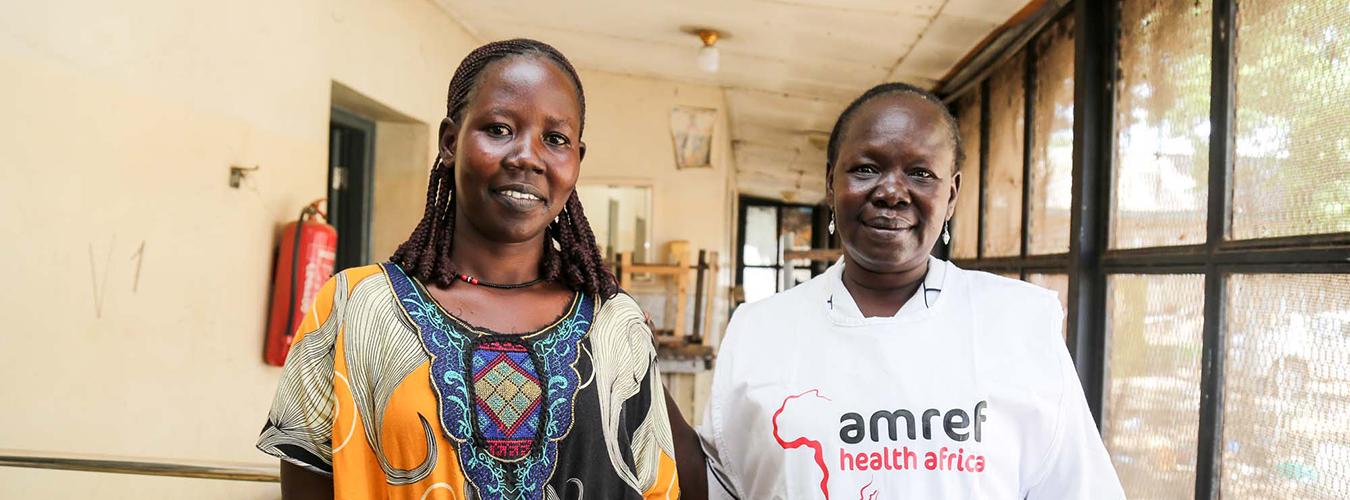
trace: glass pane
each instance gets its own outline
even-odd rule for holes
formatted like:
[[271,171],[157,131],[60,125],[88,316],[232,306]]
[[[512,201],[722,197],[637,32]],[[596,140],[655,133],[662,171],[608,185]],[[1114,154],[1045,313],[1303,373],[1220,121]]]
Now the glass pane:
[[[1067,312],[1068,280],[1068,274],[1043,274],[1037,273],[1027,275],[1027,281],[1033,284],[1055,291],[1061,303],[1063,310]],[[1062,328],[1062,335],[1067,341],[1067,322],[1065,322]]]
[[981,219],[985,229],[984,256],[1012,256],[1020,254],[1024,131],[1024,56],[1019,54],[990,76],[989,135],[987,186],[985,190],[985,210]]
[[1115,192],[1111,200],[1110,247],[1123,248],[1200,244],[1205,242],[1206,229],[1210,96],[1211,32],[1211,1],[1122,0],[1116,112]]
[[958,101],[958,118],[959,130],[966,155],[965,161],[961,168],[961,185],[959,190],[957,204],[950,228],[952,238],[951,245],[951,254],[953,258],[977,258],[978,239],[978,219],[980,175],[979,171],[980,159],[980,92],[974,90]]
[[743,268],[743,288],[746,302],[753,302],[773,295],[777,290],[777,270],[773,268],[747,268]]
[[[812,236],[813,210],[808,207],[786,207],[782,209],[781,232],[782,243],[781,247],[785,250],[810,250],[812,246]],[[796,259],[792,264],[799,267],[805,267],[810,265],[810,259]]]
[[1227,347],[1224,383],[1223,471],[1221,487],[1225,498],[1350,499],[1350,275],[1307,274],[1299,275],[1235,275],[1229,278],[1226,323]]
[[749,206],[746,211],[745,222],[745,238],[743,250],[743,265],[773,265],[778,263],[777,234],[778,225],[776,207],[770,206]]
[[1199,275],[1112,275],[1108,281],[1108,351],[1104,439],[1129,499],[1194,499],[1194,488],[1199,411],[1204,289],[1204,277]]
[[1350,140],[1345,132],[1350,129],[1350,3],[1343,0],[1243,0],[1238,2],[1236,107],[1231,238],[1241,239],[1341,232],[1350,231]]
[[792,272],[788,285],[785,289],[791,288],[810,280],[812,278],[810,269],[797,269]]
[[1066,253],[1069,249],[1070,213],[1072,190],[1073,119],[1074,107],[1074,56],[1073,17],[1067,17],[1043,31],[1037,42],[1036,79],[1030,177],[1030,198],[1028,218],[1028,254],[1045,254]]

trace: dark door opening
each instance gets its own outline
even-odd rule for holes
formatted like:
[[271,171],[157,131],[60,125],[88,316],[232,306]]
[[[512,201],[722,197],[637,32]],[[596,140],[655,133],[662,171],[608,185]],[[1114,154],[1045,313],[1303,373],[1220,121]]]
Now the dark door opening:
[[795,286],[823,272],[829,263],[801,260],[787,261],[782,258],[785,250],[807,250],[832,247],[826,227],[828,223],[828,211],[819,206],[795,204],[746,196],[742,196],[739,203],[738,254],[735,283],[743,290],[745,301],[754,301]]
[[329,221],[337,230],[338,237],[336,257],[336,270],[364,265],[370,262],[370,212],[373,177],[373,146],[375,125],[372,121],[334,107],[330,122],[330,145],[327,210]]

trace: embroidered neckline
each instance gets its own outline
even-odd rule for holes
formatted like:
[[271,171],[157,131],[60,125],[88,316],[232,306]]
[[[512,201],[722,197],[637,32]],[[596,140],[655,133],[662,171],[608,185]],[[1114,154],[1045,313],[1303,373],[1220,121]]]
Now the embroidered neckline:
[[476,325],[451,313],[431,295],[429,291],[421,281],[410,275],[406,276],[413,283],[419,295],[419,299],[431,305],[446,319],[450,320],[459,328],[480,337],[493,336],[507,336],[525,339],[535,337],[545,333],[555,328],[574,315],[580,305],[583,292],[574,292],[572,297],[567,306],[555,319],[543,327],[525,333],[503,333],[489,328]]

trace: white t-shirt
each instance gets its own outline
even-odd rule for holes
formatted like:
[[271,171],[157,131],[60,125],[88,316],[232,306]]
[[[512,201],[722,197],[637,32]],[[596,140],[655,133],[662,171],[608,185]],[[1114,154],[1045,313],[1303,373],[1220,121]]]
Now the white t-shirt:
[[735,311],[720,351],[707,413],[700,433],[709,456],[710,498],[771,499],[1124,499],[1124,495],[1095,426],[1061,335],[1062,310],[1053,292],[1023,282],[966,270],[932,258],[923,288],[892,317],[864,318],[841,281],[842,262],[806,283]]

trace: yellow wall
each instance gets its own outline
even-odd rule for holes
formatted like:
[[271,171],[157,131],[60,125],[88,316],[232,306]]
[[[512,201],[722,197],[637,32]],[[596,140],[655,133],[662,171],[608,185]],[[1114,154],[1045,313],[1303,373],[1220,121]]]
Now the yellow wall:
[[[478,42],[428,0],[325,0],[208,2],[52,0],[8,3],[0,9],[0,140],[0,259],[9,264],[6,286],[0,289],[0,312],[8,321],[0,333],[0,392],[7,410],[0,415],[0,448],[269,463],[252,445],[266,413],[279,371],[259,361],[275,233],[307,201],[323,196],[326,178],[327,127],[334,81],[412,120],[401,136],[376,142],[424,150],[377,157],[377,169],[397,168],[414,177],[408,182],[377,183],[377,190],[396,200],[374,216],[407,228],[376,227],[373,257],[381,260],[417,218],[423,193],[436,124],[444,112],[445,86],[459,59]],[[655,184],[655,243],[682,238],[729,254],[730,169],[724,100],[719,89],[583,71],[590,108],[583,179],[637,179]],[[275,485],[34,471],[0,467],[0,498],[275,498]],[[675,171],[666,114],[673,103],[722,108],[712,170]],[[227,187],[228,166],[261,165],[240,190]]]
[[[261,342],[275,230],[307,201],[324,195],[330,91],[334,80],[424,123],[435,123],[443,113],[445,85],[456,63],[476,42],[432,4],[421,0],[180,2],[141,0],[114,2],[70,1],[8,2],[0,11],[0,117],[0,164],[6,180],[0,184],[0,256],[10,264],[0,302],[7,323],[0,336],[0,385],[7,410],[0,417],[0,447],[158,457],[271,463],[251,446],[263,420],[280,370],[260,363]],[[0,468],[0,498],[276,498],[276,485],[148,478]],[[238,191],[226,186],[230,164],[262,166]]]
[[[609,180],[636,180],[650,182],[653,187],[653,250],[660,254],[665,243],[674,240],[690,240],[692,248],[720,249],[729,244],[730,238],[725,221],[731,201],[726,193],[731,172],[731,151],[723,91],[719,88],[582,70],[581,75],[587,97],[587,119],[585,137],[589,152],[582,165],[580,182],[601,182]],[[675,105],[719,109],[712,150],[712,168],[676,170],[670,131],[670,111]]]

